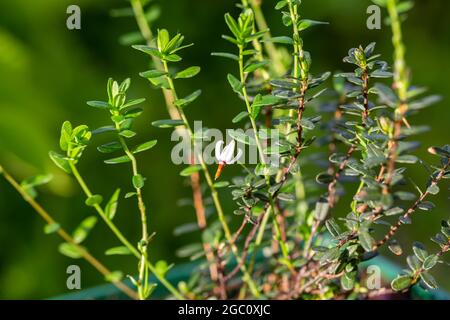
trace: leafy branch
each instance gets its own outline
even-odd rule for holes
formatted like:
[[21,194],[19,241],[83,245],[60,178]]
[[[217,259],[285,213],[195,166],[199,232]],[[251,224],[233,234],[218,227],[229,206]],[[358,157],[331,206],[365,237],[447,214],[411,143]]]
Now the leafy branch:
[[25,188],[20,184],[0,165],[0,173],[34,210],[47,224],[45,228],[46,233],[56,233],[68,244],[64,247],[74,249],[72,253],[76,256],[78,255],[84,259],[105,277],[105,279],[109,279],[117,288],[133,299],[137,299],[138,295],[115,276],[117,273],[112,272],[106,267],[84,247],[80,245],[80,238],[78,235],[78,241],[63,228],[60,225],[34,198],[30,193],[28,188]]

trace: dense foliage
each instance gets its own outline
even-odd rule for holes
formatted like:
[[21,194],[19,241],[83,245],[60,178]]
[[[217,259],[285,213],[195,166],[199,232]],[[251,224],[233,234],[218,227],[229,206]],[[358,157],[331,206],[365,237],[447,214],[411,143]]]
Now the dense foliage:
[[[152,5],[140,0],[130,0],[132,7],[117,12],[130,13],[135,17],[145,44],[136,44],[132,47],[149,56],[154,67],[139,74],[164,93],[169,119],[152,121],[154,127],[172,129],[188,139],[193,151],[188,157],[191,164],[179,173],[188,179],[192,189],[197,222],[181,226],[174,231],[177,235],[197,231],[201,233],[201,244],[189,244],[179,250],[180,255],[199,261],[198,270],[189,281],[174,286],[164,278],[171,266],[164,261],[152,263],[149,248],[152,236],[147,229],[147,211],[141,191],[146,180],[139,171],[137,154],[155,147],[156,141],[152,140],[130,147],[131,139],[137,135],[132,127],[134,120],[141,115],[143,99],[127,100],[128,79],[120,83],[111,79],[107,83],[107,101],[88,101],[89,106],[105,111],[110,117],[111,124],[91,130],[84,125],[74,127],[67,121],[63,123],[60,139],[61,152],[50,152],[50,156],[57,166],[75,177],[86,197],[86,205],[93,208],[122,244],[107,250],[106,255],[133,255],[138,261],[138,277],[129,276],[138,293],[123,287],[121,271],[108,271],[81,244],[98,221],[96,216],[90,216],[70,235],[45,212],[34,199],[37,195],[35,187],[48,181],[47,175],[25,180],[19,186],[6,171],[3,175],[47,221],[46,233],[58,232],[64,239],[60,252],[73,258],[83,257],[132,298],[148,299],[156,285],[148,280],[153,273],[173,297],[191,299],[220,298],[313,299],[368,298],[387,291],[406,292],[417,283],[430,290],[438,287],[430,272],[450,249],[450,220],[442,222],[440,232],[431,239],[438,245],[430,252],[419,242],[412,243],[412,254],[406,257],[408,268],[388,285],[369,289],[365,280],[368,275],[360,266],[374,258],[385,245],[394,255],[402,255],[407,248],[396,239],[397,230],[413,222],[412,217],[417,211],[431,211],[435,205],[428,199],[440,192],[439,184],[449,177],[450,146],[432,146],[427,150],[436,157],[436,163],[429,165],[413,154],[420,145],[412,138],[427,130],[429,126],[409,124],[408,117],[440,100],[438,96],[424,96],[426,89],[411,84],[411,73],[406,64],[400,23],[411,6],[409,1],[379,0],[373,2],[387,9],[392,30],[395,58],[393,68],[377,54],[375,42],[350,49],[343,59],[343,72],[312,74],[313,53],[307,51],[302,34],[327,23],[301,17],[301,0],[282,0],[275,5],[287,30],[284,36],[272,36],[262,15],[259,0],[244,0],[238,5],[241,10],[240,16],[224,15],[230,33],[222,37],[229,43],[230,52],[213,52],[214,57],[234,60],[235,68],[224,77],[242,105],[242,111],[234,117],[232,124],[251,131],[229,130],[229,135],[241,145],[256,148],[259,157],[256,166],[241,162],[242,173],[228,182],[212,178],[203,150],[209,139],[207,127],[197,132],[188,116],[188,108],[202,93],[198,90],[184,97],[178,96],[179,79],[194,78],[200,71],[200,66],[182,66],[182,52],[192,45],[184,43],[184,36],[178,33],[172,36],[164,28],[152,33],[148,17],[152,17]],[[95,137],[100,134],[111,135],[113,141],[97,146],[98,152],[117,154],[104,162],[110,165],[127,163],[130,167],[129,191],[124,197],[137,199],[143,237],[134,246],[113,222],[121,192],[119,188],[103,206],[103,196],[92,192],[77,169],[84,149],[95,144]],[[235,231],[230,223],[232,216],[222,209],[220,193],[230,192],[236,204],[234,213],[242,224]],[[336,206],[344,193],[353,193],[348,215],[337,219]],[[414,183],[408,176],[408,170],[423,170],[430,174],[426,185]],[[303,173],[305,163],[313,163],[323,171],[314,178]],[[273,165],[267,158],[278,155],[281,164]],[[270,144],[273,131],[278,134],[275,148]]]

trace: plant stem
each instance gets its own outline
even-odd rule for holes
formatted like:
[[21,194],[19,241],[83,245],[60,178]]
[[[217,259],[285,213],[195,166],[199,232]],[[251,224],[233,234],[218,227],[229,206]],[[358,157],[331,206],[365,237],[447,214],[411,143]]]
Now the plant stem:
[[[272,207],[270,206],[265,210],[268,212],[263,213],[264,215],[261,222],[260,223],[259,229],[256,236],[254,250],[253,248],[253,253],[248,267],[249,273],[252,273],[255,265],[256,257],[263,239],[266,228],[269,218],[271,214]],[[243,286],[240,291],[239,295],[239,299],[243,299],[245,297],[247,288]]]
[[[373,250],[379,249],[378,248],[383,245],[391,239],[396,233],[403,223],[402,220],[407,219],[415,212],[417,208],[425,199],[430,193],[428,189],[423,193],[422,193],[412,206],[403,214],[402,219],[399,219],[397,223],[393,227],[392,225],[390,229],[383,239],[376,243]],[[450,160],[447,158],[447,163],[439,172],[436,177],[432,179],[430,187],[435,186],[442,180],[450,165]]]
[[242,0],[242,3],[245,8],[251,8],[254,14],[256,23],[259,31],[267,30],[263,37],[264,41],[265,40],[263,44],[266,52],[273,65],[273,69],[277,75],[281,75],[285,73],[286,69],[282,62],[282,58],[280,53],[275,46],[273,42],[270,41],[271,37],[272,37],[267,23],[265,17],[261,8],[262,0]]
[[[297,149],[288,166],[287,170],[282,170],[281,169],[276,179],[283,182],[287,180],[287,176],[299,158],[301,152],[302,134],[303,128],[300,123],[302,119],[305,108],[305,95],[308,88],[308,69],[307,64],[297,23],[299,18],[298,11],[298,5],[291,2],[291,0],[288,0],[288,4],[290,16],[292,23],[294,62],[293,75],[295,79],[301,79],[302,83],[300,89],[299,106],[297,110],[297,124],[298,128],[297,133]],[[301,196],[299,199],[300,203],[299,208],[302,215],[306,213],[307,207],[305,190],[302,176],[300,172],[294,176],[295,180],[295,184],[296,194]],[[285,129],[287,135],[291,130],[291,124],[287,122]],[[292,118],[295,116],[295,110],[293,109],[289,111],[289,117]],[[296,92],[298,91],[295,87],[292,91]]]
[[394,47],[394,75],[395,87],[401,101],[407,101],[407,93],[409,85],[409,82],[405,56],[406,51],[403,42],[403,38],[401,24],[400,19],[397,8],[397,0],[387,0],[387,7],[390,19],[391,19],[392,39],[392,43]]
[[[242,88],[242,92],[246,106],[249,116],[251,124],[253,130],[258,151],[261,159],[261,163],[265,166],[267,166],[263,148],[261,142],[259,138],[258,129],[255,119],[251,116],[252,112],[251,106],[248,95],[247,89],[245,85],[246,80],[244,70],[244,55],[243,53],[244,49],[244,45],[238,45],[239,51],[239,69],[240,81],[243,86]],[[274,202],[272,197],[270,197],[270,206],[272,207],[273,221],[277,240],[280,244],[284,258],[288,261],[290,261],[290,259],[287,245],[281,236],[281,230],[278,222],[276,218],[276,214]],[[270,186],[270,176],[266,174],[266,183],[269,188]]]
[[[139,296],[141,300],[145,300],[147,294],[146,289],[148,285],[148,279],[147,266],[146,262],[148,259],[148,239],[149,239],[147,222],[146,209],[143,199],[142,195],[142,191],[140,187],[136,187],[133,182],[133,185],[136,191],[136,196],[138,200],[138,206],[140,214],[142,230],[142,236],[138,248],[140,252],[141,256],[139,266],[139,276],[138,281],[140,285],[139,292]],[[133,153],[129,149],[124,138],[118,134],[118,138],[121,145],[124,151],[131,161],[132,167],[133,177],[139,176],[137,161]],[[118,133],[120,132],[120,127],[119,123],[115,122],[115,126]]]
[[345,157],[344,159],[340,164],[338,168],[334,173],[332,182],[329,183],[328,188],[328,203],[331,209],[332,208],[333,208],[336,203],[335,195],[336,193],[336,186],[339,179],[342,173],[346,167],[353,153],[356,149],[354,145],[351,145],[347,152]]
[[[142,5],[140,0],[131,0],[131,3],[135,18],[141,33],[149,46],[152,44],[153,36],[152,32],[146,19],[144,14]],[[163,93],[167,110],[172,120],[180,120],[180,115],[176,107],[173,103],[176,100],[173,95],[172,91],[162,88]],[[200,191],[200,197],[197,196],[195,209],[199,226],[203,229],[206,227],[206,218],[204,212],[203,200],[202,200]],[[157,70],[165,70],[161,60],[153,56],[151,58]],[[191,177],[191,184],[195,198],[197,193],[195,185],[199,183],[199,182],[195,180],[199,173],[194,173]],[[208,244],[204,244],[205,253],[209,260],[211,260],[211,253]],[[214,279],[216,273],[211,265],[211,274]],[[179,128],[176,128],[180,133],[183,131]]]
[[[187,131],[196,156],[202,168],[206,181],[211,193],[215,207],[217,211],[218,217],[224,231],[225,237],[230,244],[233,253],[239,263],[241,259],[237,247],[232,242],[232,235],[229,227],[216,189],[214,185],[214,182],[209,172],[201,150],[202,149],[196,148],[196,140],[194,139],[194,135],[187,118],[182,108],[177,108],[177,109]],[[244,279],[251,289],[253,293],[257,298],[260,294],[255,284],[243,263],[241,270],[244,275]],[[166,61],[162,59],[164,70],[167,74],[167,80],[174,99],[177,100],[178,96],[171,76],[170,75],[168,65]]]
[[391,21],[392,37],[392,43],[394,47],[394,84],[399,100],[399,104],[395,110],[394,127],[394,132],[389,144],[389,158],[387,168],[387,177],[385,183],[387,187],[391,184],[395,168],[395,162],[397,157],[398,141],[401,134],[402,122],[405,122],[404,117],[408,108],[408,98],[407,94],[409,86],[409,81],[405,58],[405,47],[403,43],[403,39],[400,19],[397,7],[397,0],[387,0],[387,7]]
[[[148,46],[151,46],[153,39],[153,35],[149,25],[145,16],[141,0],[130,0],[133,12],[140,31]],[[175,100],[171,91],[166,89],[162,89],[165,100],[166,106],[169,114],[171,118],[175,120],[179,120],[180,118],[176,107],[173,103]],[[151,58],[154,64],[156,69],[163,70],[163,66],[160,60],[152,56]]]
[[350,206],[353,212],[357,214],[358,212],[357,208],[357,203],[358,203],[356,199],[355,198],[361,191],[364,187],[365,184],[364,181],[360,181],[358,188],[353,197],[353,199]]
[[[107,216],[103,209],[97,204],[93,206],[97,212],[111,230],[123,245],[127,247],[130,252],[138,259],[141,260],[141,255],[138,249],[133,246],[121,232],[116,226]],[[166,288],[170,292],[179,300],[183,300],[184,298],[165,278],[165,277],[158,272],[153,264],[147,259],[146,263],[149,269],[155,276]],[[88,198],[93,195],[82,177],[76,167],[73,161],[68,161],[73,174],[85,194]]]
[[250,116],[249,116],[252,127],[255,137],[257,148],[263,165],[267,165],[264,153],[260,139],[259,140],[258,130],[255,119],[251,115],[251,106],[248,95],[247,90],[245,86],[245,79],[246,81],[244,70],[244,54],[243,56],[244,46],[239,44],[239,67],[240,81],[243,86],[242,92],[246,106],[247,111]]
[[[23,198],[35,211],[39,216],[49,224],[55,224],[57,223],[53,217],[38,203],[31,197],[28,194],[14,178],[0,166],[0,172],[8,182]],[[61,238],[75,247],[82,257],[106,278],[110,277],[112,272],[108,269],[85,248],[76,243],[66,230],[61,227],[59,227],[56,232]],[[138,297],[135,291],[130,288],[120,281],[111,281],[114,285],[132,299],[137,299]]]

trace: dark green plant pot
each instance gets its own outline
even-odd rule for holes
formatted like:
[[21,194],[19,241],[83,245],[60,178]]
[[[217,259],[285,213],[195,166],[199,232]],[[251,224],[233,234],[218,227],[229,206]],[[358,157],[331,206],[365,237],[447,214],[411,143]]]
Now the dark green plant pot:
[[[54,300],[95,300],[118,299],[129,299],[112,284],[105,284],[91,288],[82,290],[73,293],[57,296],[50,299]],[[402,270],[399,266],[385,258],[381,256],[377,256],[369,261],[362,265],[362,267],[370,265],[378,265],[383,271],[383,280],[390,281]],[[171,269],[168,274],[167,277],[170,282],[175,285],[181,281],[187,281],[198,264],[193,262],[179,265]],[[427,300],[450,300],[450,294],[440,290],[434,290],[426,291],[418,286],[414,286],[411,293],[411,297],[414,299]],[[168,293],[164,287],[159,284],[152,295],[153,299],[163,299]],[[151,281],[155,283],[159,282],[152,276]],[[127,285],[131,286],[130,282],[126,281]]]

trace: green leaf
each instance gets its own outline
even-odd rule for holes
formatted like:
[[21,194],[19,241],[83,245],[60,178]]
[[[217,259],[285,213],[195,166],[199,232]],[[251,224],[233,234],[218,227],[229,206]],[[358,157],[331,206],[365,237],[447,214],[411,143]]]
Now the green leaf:
[[372,2],[382,7],[385,7],[386,5],[388,0],[372,0]]
[[402,291],[408,288],[412,285],[412,278],[409,276],[405,275],[403,276],[399,276],[396,278],[391,282],[391,286],[394,291]]
[[326,25],[330,23],[326,22],[318,21],[307,19],[303,19],[299,21],[298,27],[298,31],[302,31],[307,29],[313,26],[320,25]]
[[135,105],[140,104],[146,101],[146,99],[144,98],[137,98],[139,99],[134,99],[130,100],[123,105],[120,109],[122,110],[126,108],[128,108]]
[[252,109],[251,115],[253,119],[256,119],[259,114],[262,107],[264,106],[273,105],[278,103],[282,100],[281,99],[272,95],[267,95],[263,96],[259,94],[254,98],[254,100],[251,107]]
[[52,180],[53,176],[52,174],[41,174],[43,175],[38,175],[24,180],[21,182],[21,186],[24,187],[33,187],[49,183]]
[[410,155],[405,155],[397,157],[396,161],[397,163],[414,164],[419,160],[416,156]]
[[417,206],[417,208],[421,210],[428,211],[432,210],[435,206],[432,202],[428,201],[426,201],[419,203]]
[[103,198],[101,195],[92,195],[86,199],[85,204],[92,207],[93,206],[98,205],[102,202]]
[[227,77],[228,81],[234,92],[241,94],[241,92],[244,86],[236,77],[231,74],[228,74]]
[[323,221],[327,218],[329,210],[329,203],[327,202],[322,202],[320,201],[316,203],[314,214],[314,218],[319,221]]
[[353,272],[348,272],[343,275],[340,280],[340,282],[342,287],[345,291],[349,291],[353,289],[354,288],[357,272],[355,271],[351,271]]
[[217,182],[213,184],[214,188],[216,188],[217,189],[226,187],[230,185],[230,183],[226,181],[221,181]]
[[308,87],[309,89],[314,88],[322,84],[323,83],[330,77],[331,73],[332,72],[326,72],[316,78],[314,78],[308,81]]
[[51,151],[49,152],[49,156],[54,163],[61,169],[66,172],[70,174],[72,171],[70,167],[69,160],[64,156],[58,153]]
[[[127,110],[125,113],[125,119],[129,119],[136,118],[142,114],[143,113],[143,109],[141,108],[132,108],[134,109]],[[124,122],[123,124],[127,125],[128,124]]]
[[105,281],[110,282],[117,282],[121,281],[123,277],[123,273],[121,271],[117,270],[111,272],[105,276]]
[[122,156],[110,159],[104,161],[104,163],[109,164],[117,164],[130,162],[132,160],[127,156],[129,155],[124,155]]
[[165,276],[165,274],[169,271],[172,266],[173,265],[168,265],[167,262],[163,260],[160,260],[156,262],[155,267],[155,272],[160,276]]
[[403,250],[399,243],[396,239],[391,239],[388,244],[388,247],[391,252],[398,256],[402,255],[403,251]]
[[360,231],[359,236],[360,243],[366,252],[371,252],[373,248],[375,241],[367,231]]
[[440,246],[442,247],[447,245],[448,243],[448,237],[443,235],[442,233],[438,233],[430,239],[436,243]]
[[143,72],[139,73],[139,74],[141,77],[149,79],[156,78],[166,75],[167,75],[167,72],[159,70],[152,69],[154,70],[150,70]]
[[138,194],[135,192],[129,192],[125,194],[124,198],[127,199],[132,197]]
[[232,123],[237,123],[244,119],[245,118],[249,115],[248,112],[244,111],[241,112],[232,119]]
[[381,70],[376,70],[371,73],[370,72],[370,77],[375,78],[389,78],[393,77],[393,74],[394,73]]
[[414,242],[413,245],[413,251],[415,255],[419,260],[423,262],[427,257],[428,255],[428,253],[425,248],[424,245],[418,242]]
[[280,36],[276,37],[273,37],[265,41],[269,41],[275,43],[284,44],[288,44],[292,45],[293,43],[293,41],[291,37],[285,36]]
[[109,132],[115,132],[116,130],[116,128],[112,126],[102,126],[104,127],[100,127],[92,131],[92,134],[95,135],[96,135]]
[[252,72],[269,64],[269,61],[257,61],[249,64],[244,68],[244,72],[248,73]]
[[144,185],[144,180],[145,180],[142,175],[138,174],[136,175],[134,175],[132,179],[133,186],[137,189],[141,189]]
[[426,97],[420,100],[417,100],[409,104],[409,105],[408,109],[415,110],[420,110],[430,106],[441,101],[442,100],[441,96],[435,95],[427,97]]
[[126,78],[120,85],[119,87],[119,91],[120,93],[124,93],[129,89],[131,82],[130,78]]
[[335,238],[339,237],[341,233],[340,227],[338,225],[334,219],[327,219],[325,223],[327,229],[331,235]]
[[166,55],[162,58],[170,62],[178,62],[182,60],[182,59],[179,55],[175,54],[171,54],[170,55]]
[[293,79],[276,79],[271,81],[270,80],[270,84],[276,87],[286,89],[295,89],[300,87],[301,85],[302,84],[298,81]]
[[174,102],[175,105],[179,107],[184,107],[188,105],[198,98],[201,94],[201,90],[196,90],[196,91],[184,98],[179,99]]
[[215,52],[211,53],[212,56],[216,56],[231,59],[237,61],[239,61],[239,57],[237,55],[229,53],[221,52]]
[[397,8],[396,8],[399,13],[404,13],[410,10],[414,7],[414,1],[404,1],[397,4]]
[[58,251],[62,254],[68,257],[75,259],[81,258],[83,256],[82,255],[78,249],[74,244],[68,243],[61,243],[58,248]]
[[278,199],[282,201],[291,202],[295,201],[295,196],[293,194],[285,193],[279,193],[278,195]]
[[426,272],[422,272],[420,275],[420,277],[424,284],[431,289],[437,289],[438,287],[438,285],[436,281],[433,276]]
[[92,107],[98,108],[100,109],[104,109],[106,110],[110,108],[111,107],[107,102],[101,101],[88,101],[87,104],[88,105]]
[[170,128],[178,126],[184,125],[184,121],[182,120],[176,120],[169,119],[165,120],[160,120],[152,122],[152,126],[154,126],[160,128]]
[[132,8],[125,7],[125,8],[112,9],[110,12],[111,17],[117,18],[118,17],[133,17],[133,12]]
[[229,133],[230,136],[235,140],[242,143],[249,145],[256,145],[256,140],[252,137],[240,131],[236,130],[230,130]]
[[251,113],[250,115],[252,119],[257,119],[257,118],[259,115],[263,106],[264,105],[258,104],[258,100],[261,100],[261,95],[259,94],[255,97],[254,102],[251,107]]
[[157,144],[157,140],[153,140],[140,144],[134,148],[133,147],[132,153],[136,154],[141,152],[146,151],[152,148]]
[[445,158],[450,158],[450,152],[444,149],[439,147],[433,146],[428,148],[428,151],[430,154],[437,155],[441,156]]
[[98,151],[102,153],[111,153],[122,149],[122,147],[120,143],[116,141],[114,141],[102,145],[98,147],[97,148]]
[[427,192],[433,195],[435,195],[439,193],[440,189],[436,184],[432,184],[427,188]]
[[135,49],[156,57],[162,60],[163,56],[159,51],[157,48],[150,47],[145,45],[134,45],[131,47]]
[[60,225],[57,223],[53,223],[45,225],[44,229],[44,233],[47,234],[55,233],[56,232],[60,229]]
[[60,146],[61,150],[66,151],[67,151],[69,143],[71,142],[72,138],[72,126],[70,122],[69,121],[65,121],[62,126],[61,130],[60,141]]
[[418,270],[422,267],[422,265],[419,259],[414,255],[411,255],[407,257],[407,263],[411,270],[415,271],[414,272]]
[[288,3],[289,2],[285,0],[281,0],[283,1],[280,1],[276,4],[275,9],[278,10],[279,10],[285,7]]
[[165,29],[159,29],[157,35],[157,45],[160,51],[162,52],[166,52],[166,48],[170,40],[170,37],[168,31]]
[[133,253],[125,246],[119,246],[117,247],[113,247],[105,251],[105,255],[130,255]]
[[198,66],[193,66],[177,73],[174,77],[176,79],[180,79],[191,78],[197,75],[201,70],[202,69]]
[[192,243],[187,245],[186,245],[176,250],[176,253],[177,257],[184,258],[190,257],[203,250],[203,248],[201,244],[199,243]]
[[338,259],[340,255],[340,251],[338,247],[335,247],[330,249],[323,254],[320,259],[320,263],[323,264],[333,262]]
[[393,208],[392,208],[384,212],[384,215],[389,216],[391,216],[401,214],[404,212],[404,209],[403,209],[399,207],[395,207]]
[[106,205],[104,210],[107,217],[111,220],[113,219],[116,213],[118,205],[118,201],[121,189],[119,187],[113,194],[110,199]]
[[126,138],[131,138],[135,136],[136,134],[136,132],[129,130],[124,130],[119,133],[119,135],[120,135]]
[[173,234],[175,236],[179,236],[199,230],[199,227],[197,223],[195,222],[193,223],[189,223],[178,226],[174,229]]
[[92,229],[93,229],[97,222],[97,217],[95,216],[90,216],[86,218],[85,218],[75,230],[73,233],[73,236],[74,242],[78,244],[85,240],[89,234]]
[[324,172],[319,174],[316,176],[316,181],[321,184],[328,184],[334,181],[334,177],[328,173]]
[[194,166],[190,166],[182,170],[180,173],[181,176],[189,176],[196,172],[197,172],[203,169],[202,168],[200,165],[192,165]]
[[158,88],[163,88],[169,90],[170,90],[170,86],[167,77],[163,76],[164,77],[148,78],[149,82],[150,81],[152,85]]
[[241,31],[239,26],[235,19],[228,13],[226,13],[225,16],[225,20],[230,30],[237,39],[240,39],[241,37]]
[[423,268],[426,270],[428,270],[432,268],[436,265],[439,260],[439,256],[435,254],[431,255],[429,255],[423,262]]
[[240,44],[239,43],[236,39],[230,36],[226,35],[222,35],[222,38],[236,45]]

